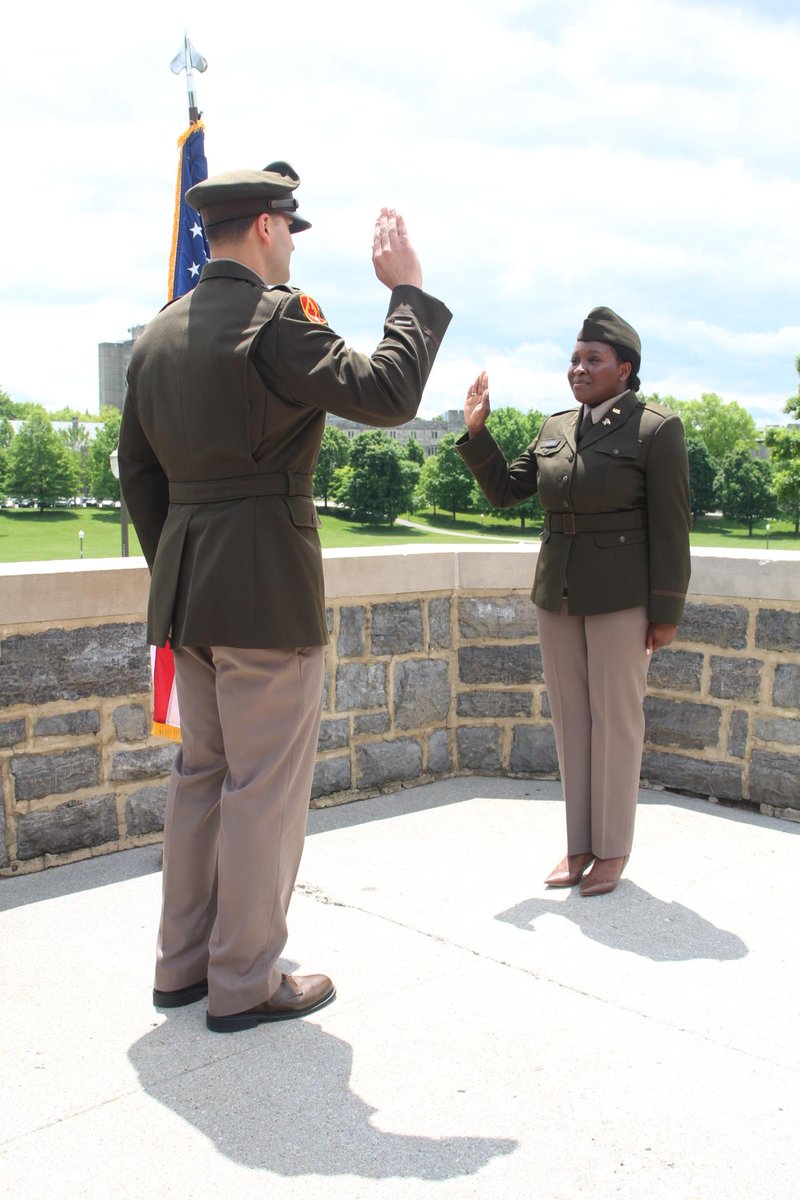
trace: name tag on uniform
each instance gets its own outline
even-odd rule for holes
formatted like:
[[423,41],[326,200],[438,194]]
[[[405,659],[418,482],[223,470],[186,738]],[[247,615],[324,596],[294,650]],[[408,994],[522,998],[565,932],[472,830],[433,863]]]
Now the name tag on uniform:
[[557,439],[549,439],[542,442],[541,445],[543,449],[548,449],[553,448],[559,445],[560,439],[556,438]]

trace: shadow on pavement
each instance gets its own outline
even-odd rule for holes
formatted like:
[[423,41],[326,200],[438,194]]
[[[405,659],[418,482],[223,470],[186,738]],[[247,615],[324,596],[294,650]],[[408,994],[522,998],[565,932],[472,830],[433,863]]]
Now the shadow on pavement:
[[[309,1175],[332,1176],[352,1175],[372,1179],[399,1177],[437,1181],[475,1174],[495,1157],[512,1154],[519,1144],[513,1139],[478,1137],[425,1137],[385,1132],[370,1123],[377,1110],[362,1100],[349,1087],[354,1052],[349,1044],[305,1020],[262,1026],[257,1030],[229,1035],[198,1035],[196,1021],[179,1017],[167,1021],[132,1045],[128,1053],[144,1091],[207,1137],[224,1156],[247,1167],[290,1177]],[[405,1089],[414,1066],[411,1056],[402,1062]],[[420,1063],[420,1096],[424,1095],[426,1063]]]
[[0,912],[29,904],[108,886],[161,871],[162,863],[162,844],[156,843],[143,847],[115,852],[30,874],[0,879]]
[[[536,897],[524,901],[497,915],[496,919],[535,933],[535,922],[545,914],[553,914],[573,922],[585,936],[614,949],[625,950],[655,961],[671,962],[704,959],[726,961],[745,957],[749,951],[747,946],[736,934],[719,928],[692,910],[678,903],[662,901],[624,878],[612,896],[589,899],[581,897],[576,888],[568,898],[559,900]],[[613,920],[608,910],[613,904]]]

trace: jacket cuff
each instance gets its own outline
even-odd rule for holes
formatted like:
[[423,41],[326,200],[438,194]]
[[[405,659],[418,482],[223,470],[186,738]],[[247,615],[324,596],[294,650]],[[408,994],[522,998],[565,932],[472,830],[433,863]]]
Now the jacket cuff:
[[683,617],[685,597],[666,593],[651,592],[649,597],[648,612],[648,618],[651,622],[668,624],[679,625]]
[[452,319],[452,314],[442,301],[413,285],[403,283],[392,290],[387,316],[388,322],[399,307],[406,306],[416,314],[426,333],[432,335],[437,341],[441,340]]
[[485,427],[472,438],[467,431],[456,441],[455,446],[468,466],[472,469],[477,469],[484,465],[497,451],[497,446],[490,432]]

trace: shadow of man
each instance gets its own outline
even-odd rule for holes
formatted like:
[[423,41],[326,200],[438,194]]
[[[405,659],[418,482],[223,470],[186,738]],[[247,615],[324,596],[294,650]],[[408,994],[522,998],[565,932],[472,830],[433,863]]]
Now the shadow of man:
[[352,1046],[304,1019],[223,1038],[208,1033],[205,1046],[194,1021],[176,1015],[132,1045],[128,1055],[146,1092],[208,1137],[222,1154],[244,1166],[286,1176],[320,1175],[325,1176],[351,1175],[374,1179],[397,1177],[436,1181],[474,1174],[496,1156],[511,1154],[519,1144],[513,1139],[477,1137],[426,1137],[391,1133],[377,1128],[370,1121],[376,1110],[357,1096],[349,1086],[353,1055]]
[[[662,901],[629,881],[623,880],[614,894],[600,903],[579,896],[576,890],[565,899],[530,898],[498,914],[496,919],[535,933],[535,922],[545,914],[555,914],[574,923],[585,936],[612,948],[625,950],[655,961],[685,961],[703,959],[724,961],[746,957],[749,948],[736,934],[719,928],[692,910],[678,903]],[[613,921],[609,911],[613,904]]]

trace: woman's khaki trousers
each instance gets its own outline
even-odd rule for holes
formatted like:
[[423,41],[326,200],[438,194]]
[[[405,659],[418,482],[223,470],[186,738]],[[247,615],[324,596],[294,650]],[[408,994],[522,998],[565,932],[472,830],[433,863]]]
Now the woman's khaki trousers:
[[583,617],[568,614],[566,600],[558,614],[536,607],[545,681],[551,709],[566,807],[568,855],[590,852],[602,859],[627,856],[631,851],[644,736],[643,703],[649,659],[646,649],[647,613],[644,607]]

